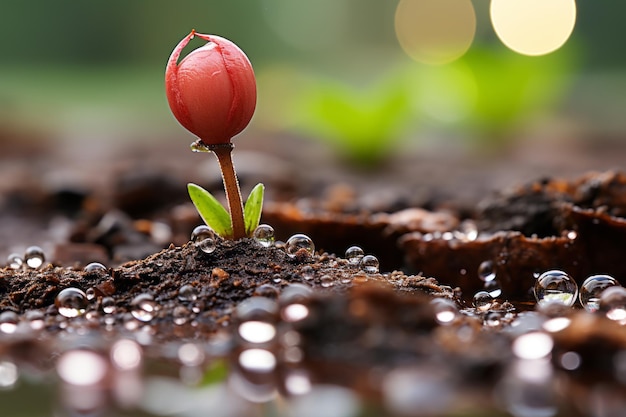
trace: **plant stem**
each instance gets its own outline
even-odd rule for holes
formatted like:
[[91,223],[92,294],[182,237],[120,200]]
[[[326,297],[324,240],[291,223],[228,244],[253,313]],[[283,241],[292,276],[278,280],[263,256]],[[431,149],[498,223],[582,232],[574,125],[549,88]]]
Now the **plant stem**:
[[216,155],[221,169],[222,177],[228,202],[230,214],[233,233],[233,239],[236,240],[246,237],[245,226],[243,212],[243,207],[240,189],[237,177],[235,171],[232,159],[232,144],[227,144],[231,146],[212,146],[211,150]]

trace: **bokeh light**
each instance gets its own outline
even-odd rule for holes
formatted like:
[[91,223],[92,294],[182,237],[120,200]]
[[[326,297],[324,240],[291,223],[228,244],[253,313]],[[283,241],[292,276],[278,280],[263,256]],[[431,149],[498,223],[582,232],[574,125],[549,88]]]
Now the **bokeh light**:
[[548,54],[558,49],[565,43],[572,33],[576,20],[576,7],[575,0],[526,0],[522,1],[502,0],[491,0],[490,13],[493,27],[497,35],[504,44],[512,50],[521,54],[533,56]]
[[451,62],[463,55],[469,48],[474,38],[476,30],[476,16],[471,0],[401,0],[397,7],[395,17],[395,29],[398,41],[405,52],[413,59],[419,62],[436,65]]

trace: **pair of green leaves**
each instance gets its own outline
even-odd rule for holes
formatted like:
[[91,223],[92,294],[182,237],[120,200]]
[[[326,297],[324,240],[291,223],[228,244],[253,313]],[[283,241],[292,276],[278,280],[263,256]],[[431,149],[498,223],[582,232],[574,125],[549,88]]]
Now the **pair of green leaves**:
[[[229,213],[221,203],[209,192],[196,184],[190,183],[188,186],[188,192],[193,203],[204,222],[216,233],[223,238],[231,238],[233,234],[231,218]],[[245,231],[247,236],[251,236],[259,224],[262,211],[264,192],[264,185],[261,182],[252,189],[244,206],[244,215]]]

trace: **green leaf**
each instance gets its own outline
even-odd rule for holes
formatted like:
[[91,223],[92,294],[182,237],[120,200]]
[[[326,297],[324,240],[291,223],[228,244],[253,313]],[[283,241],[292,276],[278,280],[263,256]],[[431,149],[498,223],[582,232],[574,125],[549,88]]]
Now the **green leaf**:
[[188,183],[188,189],[189,195],[193,203],[204,222],[217,234],[225,238],[231,237],[233,233],[230,215],[220,202],[207,191],[201,187],[192,183]]
[[251,191],[244,207],[244,218],[246,235],[251,236],[259,224],[261,216],[263,203],[264,191],[264,185],[259,182]]

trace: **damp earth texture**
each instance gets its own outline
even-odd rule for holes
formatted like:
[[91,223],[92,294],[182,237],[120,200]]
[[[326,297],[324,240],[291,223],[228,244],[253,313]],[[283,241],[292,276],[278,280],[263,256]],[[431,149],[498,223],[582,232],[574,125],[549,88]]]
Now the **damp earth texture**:
[[376,210],[355,209],[354,193],[336,187],[334,204],[322,197],[293,200],[276,198],[264,209],[263,222],[249,239],[224,240],[200,223],[196,213],[183,203],[152,213],[129,195],[119,195],[116,210],[93,203],[93,196],[70,209],[71,226],[65,224],[66,240],[31,242],[16,250],[9,246],[0,274],[0,404],[10,415],[187,416],[203,415],[314,416],[618,416],[626,407],[626,266],[622,259],[626,240],[626,207],[619,191],[626,187],[626,176],[615,172],[587,174],[570,180],[552,179],[520,185],[498,195],[487,195],[473,207],[447,205],[445,211],[391,203]]

